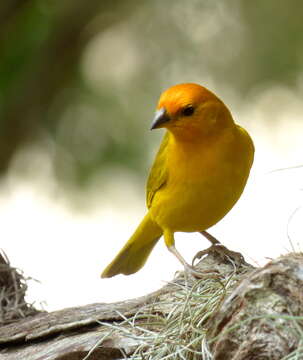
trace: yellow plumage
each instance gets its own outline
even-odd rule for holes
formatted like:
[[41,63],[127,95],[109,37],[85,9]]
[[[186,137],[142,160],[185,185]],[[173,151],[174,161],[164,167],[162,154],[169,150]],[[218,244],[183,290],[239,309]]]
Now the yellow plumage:
[[110,277],[120,273],[128,275],[137,271],[143,266],[149,254],[162,234],[169,250],[182,262],[185,267],[190,268],[174,246],[174,232],[179,231],[189,232],[204,231],[222,219],[238,200],[245,186],[253,160],[254,150],[253,143],[248,133],[240,126],[235,124],[229,111],[222,101],[207,89],[196,84],[180,84],[170,88],[161,95],[153,128],[165,127],[168,131],[165,135],[151,170],[147,183],[147,202],[148,212],[134,234],[127,242],[116,257],[104,270],[101,277]]

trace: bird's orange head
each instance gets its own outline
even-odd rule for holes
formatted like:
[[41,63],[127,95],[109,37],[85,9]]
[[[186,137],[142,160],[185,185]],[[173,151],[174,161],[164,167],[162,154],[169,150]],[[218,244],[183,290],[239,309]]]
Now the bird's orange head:
[[166,128],[175,135],[181,138],[189,138],[190,140],[205,135],[209,135],[233,123],[232,117],[229,111],[221,100],[214,94],[206,88],[194,83],[185,83],[172,86],[161,94],[157,108],[156,114],[151,129],[162,128]]

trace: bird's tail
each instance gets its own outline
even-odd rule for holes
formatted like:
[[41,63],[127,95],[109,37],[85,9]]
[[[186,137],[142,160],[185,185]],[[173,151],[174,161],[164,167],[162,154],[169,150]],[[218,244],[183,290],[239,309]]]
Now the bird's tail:
[[162,234],[162,230],[150,217],[148,212],[134,233],[111,263],[107,266],[101,275],[102,278],[112,277],[118,274],[123,274],[128,275],[136,272],[143,267],[150,253]]

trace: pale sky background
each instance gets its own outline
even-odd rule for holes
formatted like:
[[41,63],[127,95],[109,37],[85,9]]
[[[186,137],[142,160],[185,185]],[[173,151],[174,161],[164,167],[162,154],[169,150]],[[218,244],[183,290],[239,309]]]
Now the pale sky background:
[[[18,158],[7,179],[3,180],[0,192],[1,246],[13,265],[23,270],[25,275],[38,279],[39,283],[29,281],[28,300],[40,307],[40,302],[49,311],[66,307],[83,305],[94,302],[111,302],[143,295],[157,289],[173,278],[175,271],[181,270],[181,266],[167,250],[162,239],[157,245],[144,268],[136,274],[126,277],[121,275],[110,279],[100,279],[100,273],[132,233],[145,213],[145,191],[133,177],[116,170],[108,174],[108,182],[99,189],[97,178],[92,186],[92,191],[85,196],[85,210],[77,211],[69,206],[55,180],[46,154],[29,149],[29,153],[34,153],[33,162],[35,170],[30,176],[20,176],[18,172]],[[280,87],[273,87],[260,91],[244,108],[234,99],[233,104],[228,104],[236,121],[250,132],[256,147],[255,161],[246,190],[232,211],[218,224],[209,231],[231,250],[242,252],[249,263],[261,265],[291,249],[288,235],[298,250],[303,247],[302,231],[303,215],[302,206],[303,168],[272,172],[277,169],[303,164],[302,131],[303,100],[298,96],[298,91]],[[189,262],[196,252],[210,245],[200,234],[176,234],[176,246]],[[278,126],[266,126],[266,120],[274,117]],[[149,114],[151,119],[145,119],[147,132],[153,115]]]

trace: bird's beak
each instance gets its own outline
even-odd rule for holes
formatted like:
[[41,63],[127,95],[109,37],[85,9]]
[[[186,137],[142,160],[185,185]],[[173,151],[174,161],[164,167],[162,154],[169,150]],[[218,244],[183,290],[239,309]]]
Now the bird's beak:
[[167,113],[165,108],[163,107],[158,110],[157,110],[154,118],[152,123],[151,130],[163,127],[163,124],[167,123],[170,119],[169,115]]

